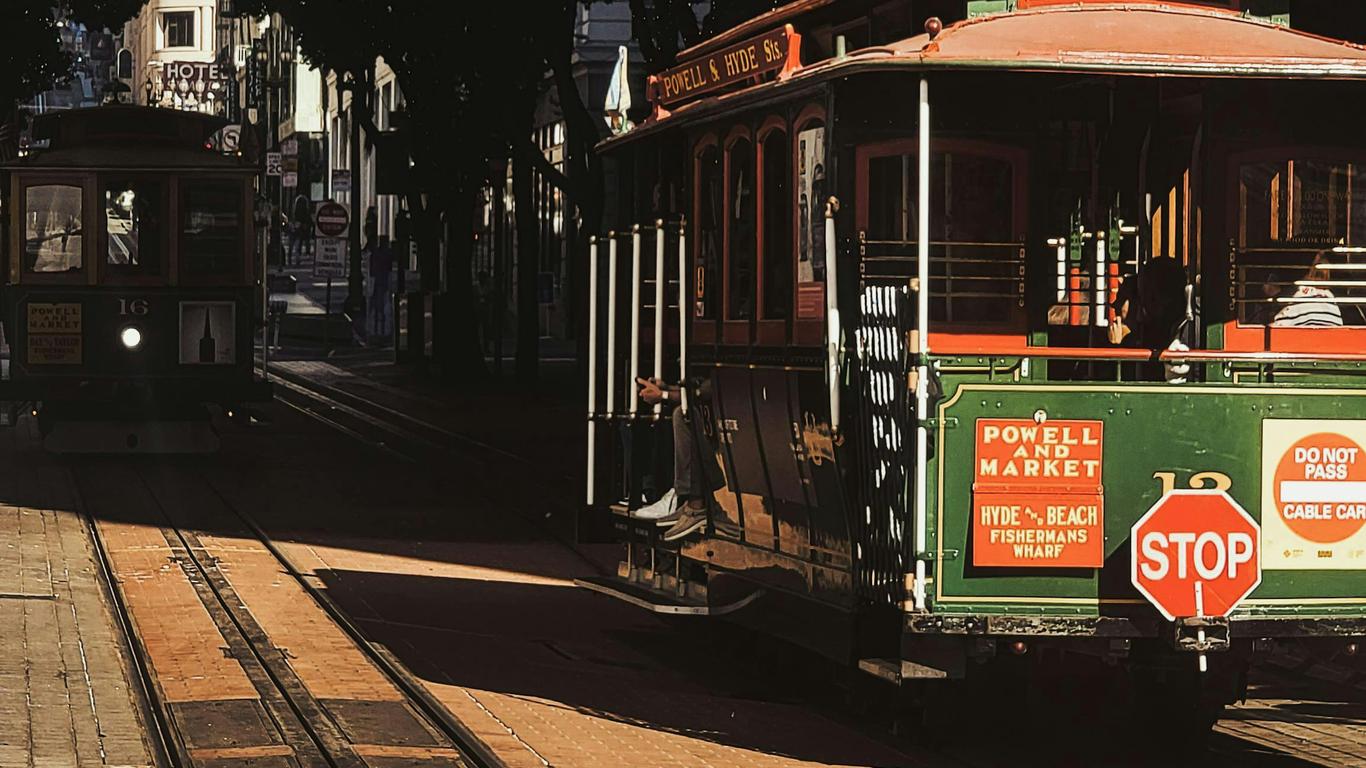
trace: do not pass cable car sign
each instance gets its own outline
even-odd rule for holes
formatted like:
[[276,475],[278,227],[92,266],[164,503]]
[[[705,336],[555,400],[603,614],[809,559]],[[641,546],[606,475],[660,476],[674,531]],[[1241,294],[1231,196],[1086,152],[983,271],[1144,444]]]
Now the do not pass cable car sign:
[[1261,583],[1260,525],[1233,499],[1222,490],[1175,490],[1162,497],[1131,528],[1131,577],[1133,585],[1168,619],[1226,616]]

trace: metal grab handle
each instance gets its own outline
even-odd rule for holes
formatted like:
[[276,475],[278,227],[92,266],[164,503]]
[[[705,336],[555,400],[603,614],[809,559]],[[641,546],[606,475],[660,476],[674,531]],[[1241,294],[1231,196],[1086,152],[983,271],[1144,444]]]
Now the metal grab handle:
[[611,417],[615,414],[616,339],[618,252],[616,232],[608,232],[608,291],[606,395],[606,416]]
[[639,389],[635,383],[640,374],[639,367],[640,337],[640,298],[641,276],[641,234],[639,225],[635,225],[632,231],[631,329],[630,372],[627,382],[629,390],[629,412],[632,416],[637,412]]
[[840,360],[841,326],[838,303],[837,252],[837,238],[835,230],[835,213],[839,207],[838,198],[830,197],[825,212],[825,274],[827,333],[827,361],[828,393],[830,412],[830,427],[833,434],[838,434],[840,427]]
[[[653,374],[656,379],[662,380],[663,376],[664,311],[665,285],[667,281],[665,273],[665,232],[663,219],[657,219],[655,225],[655,261],[654,294],[655,326]],[[657,415],[662,414],[662,401],[654,405],[653,412]]]
[[[688,275],[686,241],[686,219],[680,219],[679,226],[678,263],[679,269],[679,298],[678,303],[679,325],[679,375],[680,385],[687,377],[687,334],[689,314],[688,308],[691,298],[688,292]],[[680,407],[684,415],[688,414],[688,388],[682,385],[680,389],[681,394]]]
[[589,237],[589,263],[588,274],[589,296],[588,365],[587,439],[586,504],[591,507],[595,502],[595,457],[597,381],[597,319],[598,297],[598,250],[597,237]]

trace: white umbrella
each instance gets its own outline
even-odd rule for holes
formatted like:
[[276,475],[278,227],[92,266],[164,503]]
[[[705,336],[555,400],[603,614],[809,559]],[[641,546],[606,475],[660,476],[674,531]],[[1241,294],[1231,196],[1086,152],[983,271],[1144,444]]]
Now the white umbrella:
[[626,46],[619,46],[618,55],[604,104],[606,122],[614,133],[624,133],[633,127],[626,114],[631,106],[631,97],[628,76],[628,68],[629,54]]

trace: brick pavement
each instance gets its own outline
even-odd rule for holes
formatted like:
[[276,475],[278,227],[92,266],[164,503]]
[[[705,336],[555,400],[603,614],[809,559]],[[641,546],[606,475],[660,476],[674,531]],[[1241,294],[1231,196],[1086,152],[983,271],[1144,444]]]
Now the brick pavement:
[[28,439],[22,430],[10,430],[0,442],[0,456],[8,470],[0,481],[0,768],[92,768],[98,766],[150,766],[152,759],[118,633],[97,576],[98,568],[84,522],[62,490],[66,477],[47,457],[19,456],[15,447]]
[[803,708],[709,690],[642,645],[671,643],[666,626],[646,615],[573,587],[572,579],[586,564],[558,545],[541,542],[411,543],[341,539],[318,543],[295,542],[285,546],[291,561],[316,577],[368,632],[415,672],[442,703],[513,766],[757,766],[770,767],[843,765],[874,766],[934,765],[933,760],[903,755],[860,733]]

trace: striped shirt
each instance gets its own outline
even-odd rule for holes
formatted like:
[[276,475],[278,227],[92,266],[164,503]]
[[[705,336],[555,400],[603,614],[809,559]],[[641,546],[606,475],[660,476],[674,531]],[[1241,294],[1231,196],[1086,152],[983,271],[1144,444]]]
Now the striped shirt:
[[1299,286],[1293,296],[1296,301],[1289,303],[1275,315],[1272,325],[1276,327],[1342,327],[1344,323],[1341,311],[1332,292],[1324,288],[1309,286]]

